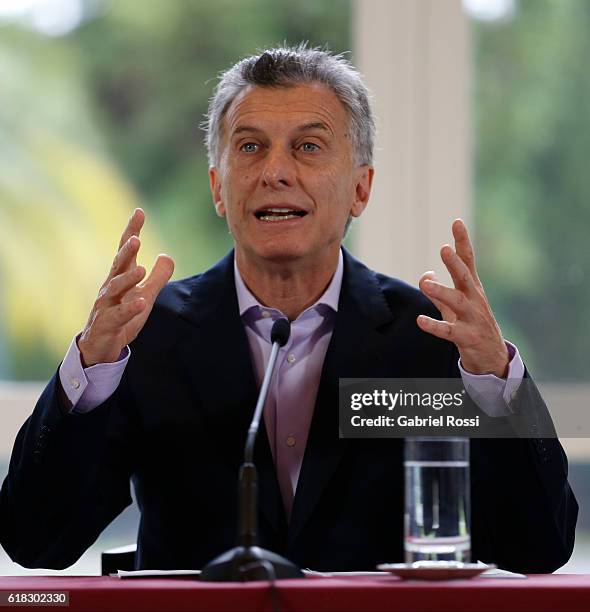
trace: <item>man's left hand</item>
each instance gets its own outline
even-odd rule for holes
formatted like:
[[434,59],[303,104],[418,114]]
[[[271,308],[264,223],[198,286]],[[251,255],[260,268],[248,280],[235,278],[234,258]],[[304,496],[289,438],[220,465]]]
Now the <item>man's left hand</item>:
[[463,368],[473,374],[493,374],[500,378],[506,377],[509,363],[509,354],[500,329],[495,319],[476,270],[474,253],[465,224],[461,219],[453,221],[452,230],[455,241],[455,251],[450,245],[444,245],[441,249],[441,257],[453,280],[454,289],[436,281],[434,272],[423,273],[419,283],[420,288],[441,312],[442,322],[422,314],[417,317],[417,324],[423,331],[453,342],[458,348]]

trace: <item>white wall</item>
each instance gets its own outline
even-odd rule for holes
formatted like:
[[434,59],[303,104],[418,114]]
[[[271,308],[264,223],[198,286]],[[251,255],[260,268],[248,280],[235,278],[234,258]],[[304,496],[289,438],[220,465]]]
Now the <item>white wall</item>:
[[449,279],[439,256],[440,246],[452,240],[450,226],[453,218],[462,217],[469,223],[470,216],[469,71],[468,23],[459,0],[356,0],[353,11],[354,59],[373,93],[378,123],[378,136],[375,165],[376,179],[370,205],[355,227],[355,253],[371,267],[415,284],[424,271],[433,269],[444,279]]

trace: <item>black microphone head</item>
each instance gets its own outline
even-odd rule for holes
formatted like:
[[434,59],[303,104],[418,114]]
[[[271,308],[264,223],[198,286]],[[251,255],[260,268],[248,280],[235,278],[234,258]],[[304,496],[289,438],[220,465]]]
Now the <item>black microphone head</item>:
[[289,338],[291,326],[289,320],[285,318],[279,318],[274,322],[271,332],[271,344],[278,342],[280,347],[283,347],[287,342]]

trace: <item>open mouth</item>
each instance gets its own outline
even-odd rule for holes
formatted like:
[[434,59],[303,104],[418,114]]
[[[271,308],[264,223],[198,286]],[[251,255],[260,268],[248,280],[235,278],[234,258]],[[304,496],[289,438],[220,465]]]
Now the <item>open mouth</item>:
[[308,213],[299,209],[281,208],[275,207],[277,208],[268,208],[262,209],[256,212],[255,215],[258,219],[267,222],[276,222],[289,220],[304,217]]

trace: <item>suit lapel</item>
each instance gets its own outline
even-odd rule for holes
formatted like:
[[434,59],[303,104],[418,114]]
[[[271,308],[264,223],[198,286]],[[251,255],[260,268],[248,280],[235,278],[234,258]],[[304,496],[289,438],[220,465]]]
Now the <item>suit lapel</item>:
[[385,352],[388,347],[378,328],[391,322],[394,318],[379,286],[376,275],[344,250],[344,270],[342,286],[334,331],[326,354],[313,416],[291,516],[288,539],[290,546],[301,532],[330,481],[347,449],[349,440],[339,439],[338,406],[338,385],[340,377],[377,377]]
[[[246,435],[254,410],[258,392],[253,371],[248,341],[239,313],[234,276],[233,250],[213,268],[194,279],[190,293],[181,312],[181,316],[195,326],[195,335],[189,334],[181,346],[181,353],[191,372],[194,385],[202,401],[202,410],[211,426],[223,428],[232,447],[227,449],[241,465]],[[286,521],[282,500],[263,419],[255,450],[255,459],[259,476],[259,508],[274,530],[279,532],[285,529]],[[236,489],[238,476],[236,469]]]

